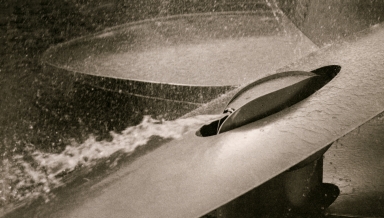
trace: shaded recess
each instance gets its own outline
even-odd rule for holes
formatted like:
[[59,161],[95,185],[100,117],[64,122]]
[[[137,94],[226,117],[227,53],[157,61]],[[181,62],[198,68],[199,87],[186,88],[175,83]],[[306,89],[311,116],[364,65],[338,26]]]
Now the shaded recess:
[[275,74],[256,81],[248,85],[235,94],[226,107],[223,113],[227,115],[207,125],[202,126],[196,133],[197,136],[210,136],[225,132],[253,122],[258,121],[270,116],[298,103],[313,94],[324,86],[334,78],[339,72],[341,67],[337,65],[331,65],[319,68],[310,72],[300,71],[291,71]]

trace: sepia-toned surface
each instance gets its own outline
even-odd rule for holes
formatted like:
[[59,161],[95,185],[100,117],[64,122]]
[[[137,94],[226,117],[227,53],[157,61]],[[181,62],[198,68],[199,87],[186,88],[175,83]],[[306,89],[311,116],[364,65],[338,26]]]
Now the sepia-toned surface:
[[[197,105],[186,105],[172,106],[172,110],[162,102],[155,104],[151,101],[109,92],[85,85],[76,86],[76,95],[62,96],[62,90],[50,87],[52,78],[43,72],[43,68],[39,63],[42,54],[49,46],[102,30],[106,27],[144,19],[175,14],[217,11],[241,11],[258,9],[264,7],[257,2],[225,1],[206,2],[202,1],[188,1],[181,3],[173,1],[59,1],[38,0],[29,2],[19,1],[3,1],[0,8],[1,56],[0,64],[1,92],[0,109],[1,113],[0,122],[2,169],[1,174],[4,179],[18,154],[30,162],[31,151],[42,151],[56,153],[63,151],[73,137],[80,142],[87,139],[91,132],[102,139],[109,138],[109,130],[121,131],[128,126],[138,124],[142,118],[143,113],[164,116],[164,110],[169,114],[165,116],[176,118],[197,107]],[[338,147],[333,147],[326,155],[326,159],[334,155],[329,161],[325,161],[325,180],[339,185],[342,192],[340,197],[330,209],[332,213],[367,216],[381,216],[382,200],[381,166],[382,120],[380,116],[367,124],[337,142]],[[330,2],[332,11],[327,3],[321,4],[317,1],[308,1],[303,4],[279,1],[278,4],[293,22],[312,40],[318,45],[331,44],[356,31],[361,30],[381,21],[381,6],[379,1],[357,1],[336,3]],[[37,192],[42,191],[37,184],[15,192],[15,181],[24,177],[9,177],[1,183],[1,197],[2,213],[7,212],[17,200],[15,196],[29,190]],[[78,188],[71,186],[64,191],[74,196],[87,189],[83,179]],[[25,217],[38,216],[39,212],[20,210],[15,217]],[[218,100],[216,103],[203,106],[219,113],[223,112]],[[103,175],[99,168],[95,168],[95,174]],[[61,195],[58,202],[65,203]],[[312,70],[315,66],[308,66],[308,70]],[[94,179],[93,184],[99,180]]]
[[[377,26],[355,38],[322,50],[288,67],[293,70],[299,67],[309,71],[312,66],[321,66],[329,64],[336,64],[343,66],[338,76],[322,89],[310,97],[288,109],[259,121],[216,136],[206,137],[199,137],[193,132],[178,140],[173,140],[123,167],[93,187],[92,194],[65,205],[58,205],[58,210],[48,211],[40,210],[41,216],[68,217],[105,217],[111,214],[115,217],[125,217],[128,212],[136,217],[195,217],[200,216],[235,198],[279,174],[382,112],[384,103],[381,99],[384,94],[379,81],[383,81],[382,66],[379,61],[384,53],[383,48],[374,45],[383,42],[384,30],[382,26]],[[360,81],[360,73],[364,73],[366,80]],[[356,56],[351,50],[364,55]]]

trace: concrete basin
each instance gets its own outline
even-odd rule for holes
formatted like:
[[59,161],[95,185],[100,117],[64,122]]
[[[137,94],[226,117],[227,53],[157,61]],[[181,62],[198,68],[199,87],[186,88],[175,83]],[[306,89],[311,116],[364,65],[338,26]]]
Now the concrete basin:
[[[382,116],[376,116],[383,111],[382,70],[383,51],[379,45],[383,44],[383,26],[379,25],[359,34],[353,33],[364,29],[382,20],[377,0],[366,3],[356,1],[349,4],[315,1],[280,1],[280,6],[295,24],[297,28],[282,14],[265,8],[261,11],[183,15],[142,21],[121,26],[55,46],[46,52],[43,59],[46,71],[55,83],[60,85],[70,99],[77,83],[101,90],[147,99],[193,106],[182,110],[178,107],[172,111],[177,116],[198,107],[200,108],[187,115],[221,113],[224,106],[236,92],[236,87],[273,73],[289,70],[312,70],[318,67],[331,64],[341,65],[343,70],[338,78],[331,85],[300,105],[279,115],[290,118],[283,120],[269,118],[270,124],[255,123],[235,131],[235,138],[229,133],[208,143],[200,139],[166,142],[161,142],[161,149],[155,151],[145,147],[148,152],[135,157],[116,172],[104,178],[100,178],[81,186],[72,185],[65,190],[59,190],[59,199],[49,204],[36,204],[12,213],[7,217],[29,217],[31,213],[38,214],[42,217],[95,216],[113,215],[125,217],[128,213],[143,217],[156,216],[170,217],[199,216],[232,200],[277,175],[322,147],[335,142],[324,158],[324,181],[338,185],[341,192],[340,196],[327,212],[335,216],[383,216],[383,165],[381,159],[383,153],[382,142]],[[271,155],[259,162],[247,150],[261,152],[250,143],[240,143],[236,140],[244,140],[244,131],[247,137],[255,137],[252,133],[264,138],[265,145],[277,145],[280,149],[262,150]],[[242,154],[254,162],[252,166],[233,154]],[[327,44],[334,44],[336,40],[340,42],[329,48],[324,48],[311,55],[307,55]],[[284,143],[276,139],[276,135],[288,136]],[[301,138],[300,150],[294,140],[288,141],[296,137]],[[133,184],[146,189],[134,189],[125,184]],[[277,135],[262,134],[263,130],[273,131]],[[169,168],[175,168],[180,174],[173,173]],[[297,62],[289,64],[303,56],[307,57]],[[215,156],[221,165],[212,162]],[[246,150],[231,146],[235,143]],[[233,162],[223,159],[226,154]],[[254,167],[261,163],[265,168]],[[266,52],[260,55],[258,48]],[[288,144],[293,150],[285,150]],[[171,106],[160,108],[165,111]],[[191,165],[197,167],[189,171]],[[347,39],[342,37],[353,34]],[[230,164],[236,164],[237,170]],[[231,174],[225,169],[232,169]],[[292,154],[285,159],[287,153]]]
[[270,8],[257,11],[247,12],[235,12],[209,13],[175,16],[141,21],[115,27],[93,35],[67,42],[51,48],[45,54],[43,60],[46,66],[47,73],[58,71],[58,76],[69,75],[73,76],[72,81],[82,81],[92,86],[116,92],[144,97],[176,101],[199,103],[204,103],[233,88],[273,73],[275,70],[316,50],[317,46],[299,31],[283,14],[273,13]]
[[[97,180],[78,188],[73,186],[74,192],[66,190],[58,200],[48,205],[30,206],[29,210],[38,211],[41,217],[105,217],[113,214],[114,217],[125,217],[129,214],[138,217],[198,217],[232,200],[272,179],[321,149],[343,137],[382,112],[384,107],[383,74],[383,65],[381,60],[384,54],[383,48],[375,45],[383,43],[384,28],[381,24],[347,39],[342,43],[321,50],[281,70],[311,70],[314,66],[318,67],[330,64],[336,64],[343,66],[338,76],[315,94],[296,105],[264,119],[212,137],[199,137],[193,132],[178,140],[163,143],[159,148],[137,157],[107,177]],[[347,215],[345,208],[354,208],[354,216],[365,216],[362,210],[357,210],[358,206],[355,200],[368,199],[375,200],[374,196],[360,188],[359,196],[345,195],[341,202],[336,201],[330,212],[335,215]],[[226,103],[239,89],[236,89],[189,114],[219,113]],[[376,181],[369,191],[376,191],[376,197],[382,196],[380,191],[381,183]],[[380,198],[378,198],[375,214],[383,214]],[[331,162],[327,161],[325,178],[329,180]],[[378,167],[368,171],[368,175],[372,176],[383,168]],[[21,217],[30,213],[11,213],[9,217]],[[364,187],[365,183],[355,182],[355,188]],[[350,174],[357,182],[359,173]],[[347,191],[348,186],[340,187],[343,194]],[[376,152],[382,152],[381,146],[376,146]],[[366,75],[361,81],[361,74]],[[373,162],[361,161],[368,164]],[[345,180],[338,180],[343,184]],[[338,178],[336,173],[333,178]]]

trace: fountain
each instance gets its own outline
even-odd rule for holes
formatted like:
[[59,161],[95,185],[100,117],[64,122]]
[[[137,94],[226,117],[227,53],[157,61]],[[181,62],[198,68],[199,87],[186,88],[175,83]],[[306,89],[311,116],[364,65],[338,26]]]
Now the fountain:
[[[224,118],[211,122],[174,140],[150,140],[127,160],[103,179],[98,174],[87,185],[82,182],[78,188],[76,178],[68,189],[58,188],[58,199],[46,204],[37,203],[9,213],[7,217],[29,217],[31,211],[45,217],[103,217],[108,216],[125,217],[129,214],[135,217],[198,217],[211,212],[218,217],[245,215],[244,208],[252,217],[255,208],[267,208],[271,205],[287,204],[274,201],[282,196],[287,196],[290,208],[294,207],[301,213],[328,207],[337,195],[337,190],[328,186],[318,192],[322,177],[340,187],[340,197],[325,212],[333,215],[362,216],[382,214],[382,185],[379,176],[375,179],[373,175],[380,175],[379,163],[367,158],[365,149],[359,148],[359,156],[352,150],[329,145],[342,145],[359,127],[383,111],[382,68],[383,49],[378,45],[383,44],[384,32],[382,24],[378,24],[358,33],[354,33],[381,21],[370,16],[367,20],[362,19],[367,11],[354,11],[358,3],[344,9],[343,13],[335,14],[343,5],[332,3],[319,5],[319,1],[308,1],[306,5],[296,1],[281,1],[279,5],[297,27],[292,24],[288,18],[268,2],[250,12],[227,12],[172,16],[152,19],[126,24],[52,47],[44,54],[43,61],[47,75],[52,78],[52,84],[64,93],[62,101],[75,98],[78,86],[144,99],[145,105],[152,101],[160,102],[158,114],[171,111],[165,118],[175,118],[187,113],[184,118],[202,114],[220,114],[228,107],[233,113]],[[298,71],[315,73],[319,67],[337,65],[342,67],[339,74],[324,86],[318,87],[288,105],[256,118],[252,109],[262,101],[253,102],[255,92],[233,110],[232,105],[251,87],[266,78],[273,78],[276,72]],[[340,22],[349,21],[345,28],[335,28],[332,34],[322,35],[318,34],[324,23],[314,11],[321,8],[335,18],[326,30],[330,31]],[[323,195],[326,190],[331,190],[334,195],[310,208],[307,199],[299,199],[304,186],[315,196]],[[361,201],[376,202],[379,206],[368,205],[355,207]],[[362,174],[372,182],[369,187],[358,176]],[[270,90],[267,94],[275,93],[271,97],[278,97],[287,92],[276,92]],[[303,178],[309,178],[310,185],[302,185]],[[302,81],[310,82],[313,75],[307,75]],[[382,153],[382,147],[376,146],[375,152]],[[274,197],[257,199],[260,194]],[[339,151],[353,159],[347,161]],[[267,51],[262,56],[256,49]],[[347,13],[351,19],[341,19]],[[281,208],[278,213],[290,213]],[[359,169],[358,173],[352,172],[351,168]],[[160,71],[170,72],[165,77]],[[327,149],[324,160],[320,158]],[[324,176],[321,167],[324,161]]]

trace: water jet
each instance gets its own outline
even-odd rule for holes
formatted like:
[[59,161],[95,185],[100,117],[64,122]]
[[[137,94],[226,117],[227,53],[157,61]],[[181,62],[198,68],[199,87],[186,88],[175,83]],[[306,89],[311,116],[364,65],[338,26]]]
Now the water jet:
[[[85,216],[102,215],[108,211],[118,217],[129,213],[137,217],[160,216],[167,217],[198,216],[222,205],[256,187],[261,186],[321,150],[381,112],[383,107],[382,96],[382,50],[377,45],[382,44],[383,32],[382,25],[377,25],[340,43],[321,50],[297,62],[277,70],[277,72],[292,71],[310,71],[319,67],[332,64],[344,66],[339,76],[313,95],[284,110],[263,118],[264,123],[255,121],[211,137],[198,137],[194,134],[190,134],[180,141],[166,143],[159,149],[138,159],[115,175],[118,180],[108,183],[102,190],[106,192],[91,196],[85,201],[79,200],[65,206],[69,215],[80,214]],[[78,77],[79,72],[70,71],[69,75],[76,79],[61,83],[67,88],[70,98],[72,89],[71,81],[80,81],[94,87],[118,92],[126,89],[116,88],[117,78],[107,78],[109,86],[91,82],[95,78],[106,80],[94,75],[81,75],[85,80]],[[224,95],[190,114],[214,112],[221,113],[227,102],[241,90],[231,86]],[[265,70],[259,79],[272,74],[274,70]],[[149,96],[145,92],[143,96],[166,100],[164,96]],[[51,212],[62,217],[69,216],[58,211]],[[114,35],[103,34],[98,39],[110,37]],[[340,212],[340,207],[333,207],[334,213]],[[255,160],[255,153],[260,154],[261,160]],[[141,187],[140,191],[128,189],[133,187]],[[127,92],[127,94],[140,95],[144,93]],[[94,212],[83,208],[96,208]],[[204,101],[193,101],[198,104],[211,100]],[[173,160],[167,160],[171,157],[178,157]],[[190,101],[180,97],[181,101]],[[152,209],[148,212],[148,204]],[[343,186],[341,192],[347,189]],[[304,147],[298,144],[309,145]],[[336,201],[336,205],[341,205]]]

